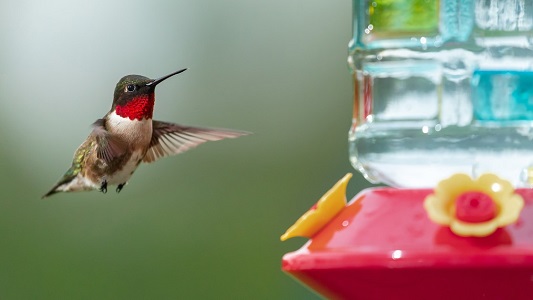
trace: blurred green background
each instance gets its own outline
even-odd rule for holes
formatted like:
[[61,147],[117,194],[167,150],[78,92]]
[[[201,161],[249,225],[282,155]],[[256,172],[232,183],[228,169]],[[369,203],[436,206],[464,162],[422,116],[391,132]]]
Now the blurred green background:
[[[280,270],[281,256],[302,246],[306,239],[295,239],[282,243],[278,237],[346,172],[352,171],[348,161],[347,132],[351,123],[352,85],[346,62],[348,41],[351,37],[351,1],[248,1],[244,0],[118,1],[17,0],[0,2],[0,117],[1,156],[0,243],[0,299],[314,299],[319,298]],[[253,135],[237,139],[205,144],[192,151],[148,165],[142,165],[122,192],[60,194],[45,200],[39,199],[69,167],[74,151],[90,132],[90,124],[109,110],[115,83],[125,74],[139,74],[154,78],[184,67],[191,69],[158,86],[154,118],[194,125],[224,127],[252,131]],[[358,173],[349,185],[348,196],[352,196],[368,185]]]

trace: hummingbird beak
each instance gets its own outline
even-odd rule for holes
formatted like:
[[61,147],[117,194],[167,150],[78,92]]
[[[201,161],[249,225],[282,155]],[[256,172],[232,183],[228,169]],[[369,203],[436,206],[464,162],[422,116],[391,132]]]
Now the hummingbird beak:
[[154,80],[146,84],[146,86],[152,86],[154,87],[161,82],[168,78],[183,72],[187,70],[187,68],[185,68],[167,75],[160,78]]

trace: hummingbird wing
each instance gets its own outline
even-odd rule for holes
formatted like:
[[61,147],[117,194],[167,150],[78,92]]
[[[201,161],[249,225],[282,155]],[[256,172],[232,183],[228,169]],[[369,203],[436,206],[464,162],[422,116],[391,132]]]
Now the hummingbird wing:
[[97,144],[97,157],[103,160],[107,163],[109,163],[115,158],[120,156],[126,152],[126,147],[122,141],[118,138],[110,134],[105,127],[105,119],[99,119],[93,123],[93,133],[95,136]]
[[228,138],[235,138],[240,136],[249,134],[248,132],[238,131],[228,129],[214,128],[206,128],[187,126],[166,122],[153,120],[153,130],[151,142],[143,161],[149,163],[166,156],[175,155],[186,151],[208,141],[216,141]]

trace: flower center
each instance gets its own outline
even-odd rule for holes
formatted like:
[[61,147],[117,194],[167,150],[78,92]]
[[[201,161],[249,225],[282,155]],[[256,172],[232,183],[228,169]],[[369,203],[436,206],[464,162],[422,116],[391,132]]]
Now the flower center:
[[457,197],[455,202],[456,208],[456,218],[461,221],[471,223],[476,223],[489,221],[495,217],[497,213],[497,207],[495,203],[490,196],[484,193],[480,192],[465,192]]

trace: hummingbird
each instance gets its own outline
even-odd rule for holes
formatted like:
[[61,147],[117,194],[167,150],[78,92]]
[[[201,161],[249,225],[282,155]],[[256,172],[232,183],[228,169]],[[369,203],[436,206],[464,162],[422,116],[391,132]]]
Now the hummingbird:
[[206,128],[189,126],[154,120],[152,119],[155,101],[155,88],[158,84],[171,77],[187,70],[186,68],[156,79],[152,79],[138,75],[128,75],[121,78],[116,86],[110,111],[102,118],[95,121],[92,125],[92,131],[87,138],[78,148],[75,152],[71,166],[62,177],[42,198],[61,192],[71,192],[97,190],[106,193],[109,185],[116,185],[116,193],[122,190],[141,162],[150,163],[167,156],[179,154],[207,141],[215,141],[227,138],[234,138],[248,134],[247,132],[218,128]]

